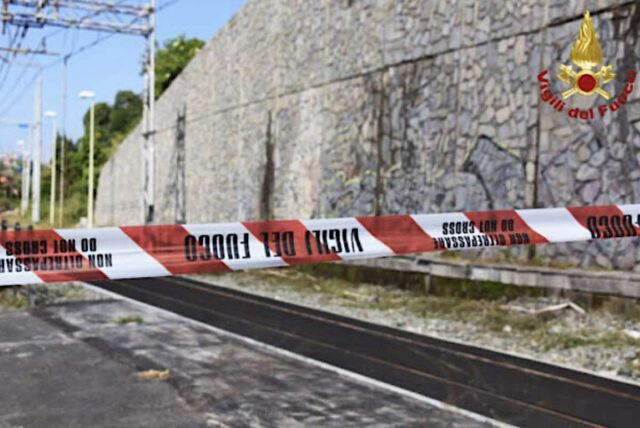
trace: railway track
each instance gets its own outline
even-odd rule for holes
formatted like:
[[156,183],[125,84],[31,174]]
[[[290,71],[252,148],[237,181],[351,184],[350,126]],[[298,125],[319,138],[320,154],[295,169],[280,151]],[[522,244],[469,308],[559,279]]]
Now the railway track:
[[633,427],[638,426],[640,417],[640,390],[638,386],[484,349],[463,345],[399,330],[195,281],[190,279],[172,277],[114,281],[92,282],[96,286],[271,345],[299,354],[505,422],[519,426],[544,427]]

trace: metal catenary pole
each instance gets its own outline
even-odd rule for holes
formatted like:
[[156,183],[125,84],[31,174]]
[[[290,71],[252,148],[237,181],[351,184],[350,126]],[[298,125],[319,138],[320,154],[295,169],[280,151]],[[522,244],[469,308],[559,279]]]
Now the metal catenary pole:
[[94,187],[94,156],[95,134],[95,102],[92,98],[91,102],[90,113],[90,129],[89,162],[88,193],[87,216],[87,225],[89,228],[93,227],[93,209]]
[[36,224],[40,222],[40,208],[41,174],[41,160],[42,138],[42,78],[38,78],[36,85],[35,94],[34,128],[33,163],[32,199],[32,211],[31,215],[33,224]]
[[145,119],[145,152],[143,157],[145,160],[145,187],[144,191],[145,203],[145,223],[151,223],[154,221],[155,207],[155,102],[155,63],[156,25],[155,0],[149,0],[149,4],[148,25],[149,31],[146,38],[147,46],[147,66],[146,99],[145,106],[146,110]]
[[[143,166],[140,171],[143,188],[143,197],[140,202],[140,210],[141,216],[140,221],[142,224],[146,223],[147,218],[148,190],[148,165],[149,163],[147,159],[148,155],[148,136],[149,122],[148,118],[149,114],[148,104],[149,86],[149,80],[148,67],[145,67],[145,74],[143,78],[144,83],[143,100],[143,113],[142,117],[143,129],[143,136],[144,140],[141,149],[141,157],[143,164]],[[146,47],[144,60],[145,64],[148,64],[148,46]]]

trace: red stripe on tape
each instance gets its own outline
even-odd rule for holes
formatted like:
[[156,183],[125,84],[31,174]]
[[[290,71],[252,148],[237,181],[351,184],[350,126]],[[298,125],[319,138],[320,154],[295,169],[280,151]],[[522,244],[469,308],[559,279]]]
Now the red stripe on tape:
[[[435,216],[389,216],[303,221],[296,220],[244,223],[191,226],[205,234],[193,237],[185,226],[177,225],[125,227],[119,229],[86,229],[82,231],[43,230],[0,233],[0,244],[7,252],[0,260],[0,285],[11,285],[26,280],[22,272],[37,275],[43,282],[106,279],[109,274],[116,278],[132,278],[151,275],[199,273],[266,267],[283,264],[294,265],[334,261],[354,255],[359,258],[433,251],[437,248],[468,248],[548,243],[547,238],[537,232],[537,228],[551,239],[561,241],[587,241],[593,239],[636,237],[640,234],[640,205],[615,205],[519,212],[512,210],[442,214]],[[243,257],[229,255],[229,248],[234,248],[240,238],[238,232],[247,229],[262,245],[252,239]],[[108,258],[107,268],[98,268],[90,263],[95,258],[100,267],[100,255]],[[82,247],[84,241],[94,241],[101,253]],[[358,236],[368,230],[363,240]],[[141,264],[131,269],[134,261]],[[125,243],[121,231],[128,237]],[[167,270],[158,270],[160,264]],[[76,238],[65,239],[67,234]],[[474,222],[472,229],[467,222]],[[526,220],[531,217],[531,226]]]
[[[108,278],[101,270],[91,265],[89,259],[80,252],[75,250],[72,246],[53,229],[46,230],[11,232],[0,233],[0,245],[13,255],[15,259],[20,261],[24,271],[29,271],[35,274],[44,282],[86,281],[93,280],[103,280]],[[75,249],[81,243],[75,242]],[[64,244],[64,251],[60,250]]]
[[435,246],[432,238],[409,216],[402,216],[366,217],[357,217],[357,219],[368,232],[387,246],[397,254],[435,251]]
[[499,245],[506,245],[539,244],[548,243],[549,241],[529,226],[515,210],[501,210],[497,211],[471,212],[464,213],[469,220],[474,222],[475,227],[488,236],[494,236],[498,238]]
[[191,235],[182,225],[164,225],[162,226],[128,227],[121,227],[122,231],[126,234],[138,245],[168,270],[172,274],[176,275],[180,274],[218,272],[230,271],[231,269],[223,262],[214,258],[208,250],[196,243],[195,250],[190,252],[196,260],[191,261],[186,257],[187,245],[194,245],[193,241],[187,244],[186,239]]
[[286,263],[291,266],[311,263],[337,261],[341,260],[341,257],[334,253],[325,245],[320,243],[312,233],[298,220],[281,220],[283,221],[260,222],[247,222],[243,224],[253,235],[265,245],[265,252],[268,257],[280,257]]

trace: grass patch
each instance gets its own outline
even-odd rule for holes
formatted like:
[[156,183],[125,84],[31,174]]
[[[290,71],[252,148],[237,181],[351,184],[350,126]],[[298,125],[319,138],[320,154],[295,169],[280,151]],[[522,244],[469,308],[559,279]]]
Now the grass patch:
[[443,296],[452,296],[469,299],[497,300],[506,301],[524,296],[533,297],[539,297],[544,295],[544,290],[535,288],[526,287],[522,287],[490,281],[472,281],[472,280],[432,276],[429,285],[429,292],[436,295]]
[[5,288],[0,290],[0,308],[9,309],[24,309],[28,307],[28,301],[26,295],[17,291],[16,289]]
[[297,267],[295,270],[304,274],[311,275],[317,279],[343,279],[346,283],[357,284],[364,283],[395,287],[400,289],[411,290],[423,293],[427,292],[431,295],[474,299],[497,300],[511,300],[521,296],[538,297],[545,295],[545,290],[538,288],[522,287],[490,281],[479,281],[426,275],[418,272],[409,272],[380,268],[331,263],[320,264]]
[[607,348],[619,348],[627,346],[640,348],[640,339],[635,339],[621,331],[615,331],[600,333],[596,331],[586,330],[567,333],[553,333],[546,331],[541,331],[537,338],[538,340],[546,350],[555,349],[568,349],[586,346],[595,346]]
[[[404,311],[423,318],[435,318],[474,323],[486,330],[494,332],[502,332],[505,326],[509,326],[514,333],[532,333],[546,328],[547,322],[533,315],[509,312],[500,307],[503,302],[515,297],[516,293],[510,294],[504,285],[489,282],[473,283],[467,281],[447,279],[446,287],[449,293],[428,294],[415,288],[403,289],[368,284],[360,285],[344,279],[313,276],[305,271],[272,269],[249,274],[279,289],[286,289],[305,294],[317,294],[322,302],[333,300],[343,307],[390,311]],[[507,297],[503,294],[507,290]]]
[[392,284],[397,287],[404,289],[424,289],[425,283],[425,275],[419,273],[377,268],[370,268],[345,264],[329,263],[316,264],[297,267],[296,270],[302,273],[314,276],[317,280],[321,278],[328,279],[332,279],[339,278],[349,283],[355,284],[364,283],[380,285],[388,285]]
[[127,316],[122,316],[115,319],[114,322],[119,325],[125,325],[134,323],[137,324],[142,324],[144,321],[142,317],[138,315],[125,315]]
[[541,319],[532,315],[524,314],[514,314],[499,308],[495,308],[486,312],[479,320],[480,324],[489,330],[494,332],[503,331],[504,327],[507,326],[511,327],[512,331],[521,332],[532,332],[540,328],[545,325],[545,322]]
[[342,306],[352,308],[372,309],[381,311],[404,310],[421,317],[428,318],[436,317],[449,319],[470,320],[474,319],[474,315],[480,314],[496,309],[498,303],[493,301],[468,299],[456,296],[444,296],[430,295],[415,289],[402,289],[372,285],[359,285],[345,279],[316,277],[305,272],[288,269],[290,270],[266,270],[250,274],[276,288],[290,290],[304,294],[315,294],[320,296],[321,301],[335,300]]

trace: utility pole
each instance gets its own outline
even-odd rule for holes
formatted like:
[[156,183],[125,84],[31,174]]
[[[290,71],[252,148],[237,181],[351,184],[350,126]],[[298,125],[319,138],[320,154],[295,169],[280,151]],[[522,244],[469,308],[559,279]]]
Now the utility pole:
[[147,224],[154,222],[155,196],[155,55],[156,33],[156,0],[149,0],[148,21],[148,32],[146,36],[146,63],[145,96],[144,110],[143,114],[144,120],[144,136],[145,140],[143,158],[145,163],[144,168],[144,187],[143,191],[144,199],[144,222]]
[[50,206],[49,209],[49,222],[52,227],[54,226],[55,218],[56,179],[57,173],[57,167],[56,163],[57,153],[57,149],[56,145],[57,141],[56,117],[56,113],[52,111],[46,111],[45,116],[51,119],[52,125],[52,134],[51,136],[52,140],[51,145],[52,149],[51,160]]
[[41,179],[41,160],[42,138],[42,78],[39,77],[36,84],[35,93],[34,129],[33,164],[32,201],[32,220],[33,224],[38,224],[40,221],[40,201]]

